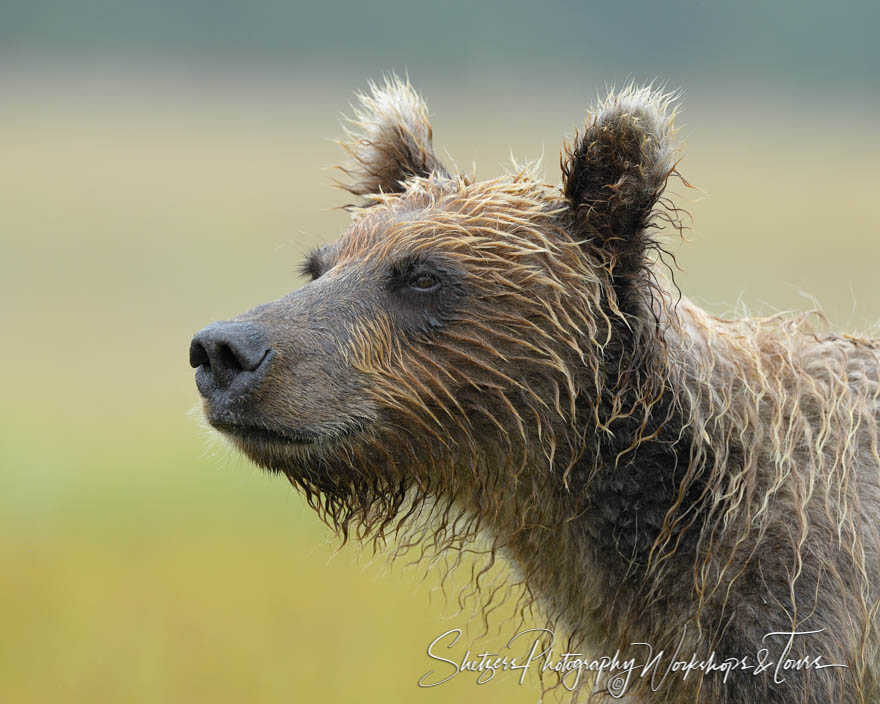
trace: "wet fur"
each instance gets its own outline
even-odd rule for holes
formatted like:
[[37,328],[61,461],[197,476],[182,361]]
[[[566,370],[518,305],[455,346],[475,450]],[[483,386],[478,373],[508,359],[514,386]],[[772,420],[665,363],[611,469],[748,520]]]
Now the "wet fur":
[[[768,631],[819,630],[803,648],[849,668],[790,673],[782,686],[768,677],[735,672],[725,685],[717,675],[671,676],[656,693],[635,679],[629,693],[645,702],[759,702],[846,703],[877,701],[880,477],[877,430],[880,360],[876,342],[830,333],[821,318],[804,315],[727,321],[709,315],[679,295],[663,276],[655,228],[665,220],[678,225],[678,211],[662,195],[678,159],[671,96],[635,86],[610,94],[562,153],[562,188],[544,184],[528,169],[478,184],[444,170],[433,151],[426,108],[409,85],[393,78],[364,97],[347,139],[349,191],[366,198],[346,236],[311,258],[306,270],[326,286],[407,256],[439,251],[449,276],[446,296],[423,315],[391,308],[346,321],[338,365],[355,379],[347,387],[358,413],[340,417],[331,434],[310,448],[239,443],[258,463],[287,474],[328,522],[344,534],[381,541],[396,536],[398,549],[438,553],[487,539],[489,562],[502,555],[551,623],[569,633],[573,645],[604,655],[642,640],[670,653],[684,633],[683,654],[754,655]],[[265,423],[295,422],[279,376],[282,397],[264,402]],[[267,308],[247,318],[272,325],[274,313]]]

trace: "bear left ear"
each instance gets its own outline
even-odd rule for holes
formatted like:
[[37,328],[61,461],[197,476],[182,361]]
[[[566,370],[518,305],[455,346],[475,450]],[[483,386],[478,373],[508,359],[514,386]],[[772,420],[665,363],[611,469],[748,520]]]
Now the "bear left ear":
[[339,168],[352,178],[351,183],[343,186],[350,193],[363,196],[400,192],[404,190],[403,182],[412,177],[428,177],[434,173],[446,177],[448,173],[434,153],[432,145],[432,132],[426,105],[409,83],[392,76],[385,79],[381,86],[370,83],[370,95],[358,94],[360,106],[356,108],[354,118],[347,118],[346,137],[341,143],[351,157],[351,161]]
[[623,282],[638,276],[644,267],[647,249],[654,243],[648,232],[655,214],[655,207],[663,192],[668,178],[675,170],[678,149],[674,142],[674,102],[677,96],[642,87],[631,86],[619,92],[612,92],[588,117],[585,129],[566,147],[562,158],[563,192],[571,210],[573,235],[581,240],[610,271],[616,282]]

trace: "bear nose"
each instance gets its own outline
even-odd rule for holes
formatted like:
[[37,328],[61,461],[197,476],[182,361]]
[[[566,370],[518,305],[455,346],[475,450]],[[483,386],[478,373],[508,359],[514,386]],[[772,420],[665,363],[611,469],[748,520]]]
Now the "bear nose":
[[274,354],[262,329],[253,323],[243,322],[218,322],[207,326],[196,334],[191,342],[189,355],[191,367],[196,368],[196,382],[201,395],[212,401],[228,401],[247,394],[263,376]]

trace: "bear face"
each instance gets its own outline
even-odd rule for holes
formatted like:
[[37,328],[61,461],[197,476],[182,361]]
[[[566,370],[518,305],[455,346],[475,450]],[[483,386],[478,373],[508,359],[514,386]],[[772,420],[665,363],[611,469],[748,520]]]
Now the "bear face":
[[[194,337],[189,354],[208,420],[258,464],[285,475],[342,537],[393,537],[402,552],[417,542],[431,554],[483,539],[490,566],[499,552],[513,564],[524,591],[523,610],[536,598],[545,617],[587,650],[640,657],[638,643],[669,652],[736,658],[762,649],[769,634],[809,633],[789,654],[794,661],[819,652],[837,667],[786,672],[786,685],[745,671],[664,681],[664,702],[871,702],[876,694],[880,582],[878,417],[880,342],[830,333],[804,316],[725,320],[709,315],[684,298],[657,273],[658,243],[651,234],[664,221],[680,228],[679,211],[662,196],[668,177],[677,173],[671,96],[633,87],[609,96],[562,153],[562,187],[546,185],[527,169],[476,184],[447,170],[433,152],[426,108],[409,86],[393,78],[362,99],[347,140],[349,192],[364,198],[348,231],[332,244],[313,251],[302,268],[313,280],[287,296],[205,329]],[[656,701],[650,678],[633,682],[634,701]]]
[[[540,464],[540,477],[555,472],[564,484],[583,449],[579,440],[609,388],[606,354],[625,348],[644,311],[646,262],[653,209],[672,169],[670,97],[633,88],[611,96],[565,152],[562,189],[543,184],[527,169],[484,183],[450,175],[433,151],[426,107],[410,86],[392,78],[363,97],[345,146],[350,155],[348,191],[365,198],[349,229],[337,242],[313,251],[301,268],[312,280],[290,295],[242,314],[223,330],[214,325],[194,341],[192,357],[208,420],[259,465],[285,474],[316,498],[337,528],[352,520],[380,524],[397,514],[406,495],[455,497],[464,487],[483,508],[512,490]],[[473,486],[475,467],[488,466],[481,491]]]

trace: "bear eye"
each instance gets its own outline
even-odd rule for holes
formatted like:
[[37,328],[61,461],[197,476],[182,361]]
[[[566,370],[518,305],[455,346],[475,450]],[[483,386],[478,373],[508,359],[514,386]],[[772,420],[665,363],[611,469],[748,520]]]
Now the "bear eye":
[[409,286],[414,289],[425,292],[434,290],[439,287],[440,283],[438,278],[432,274],[424,273],[418,273],[410,279]]

